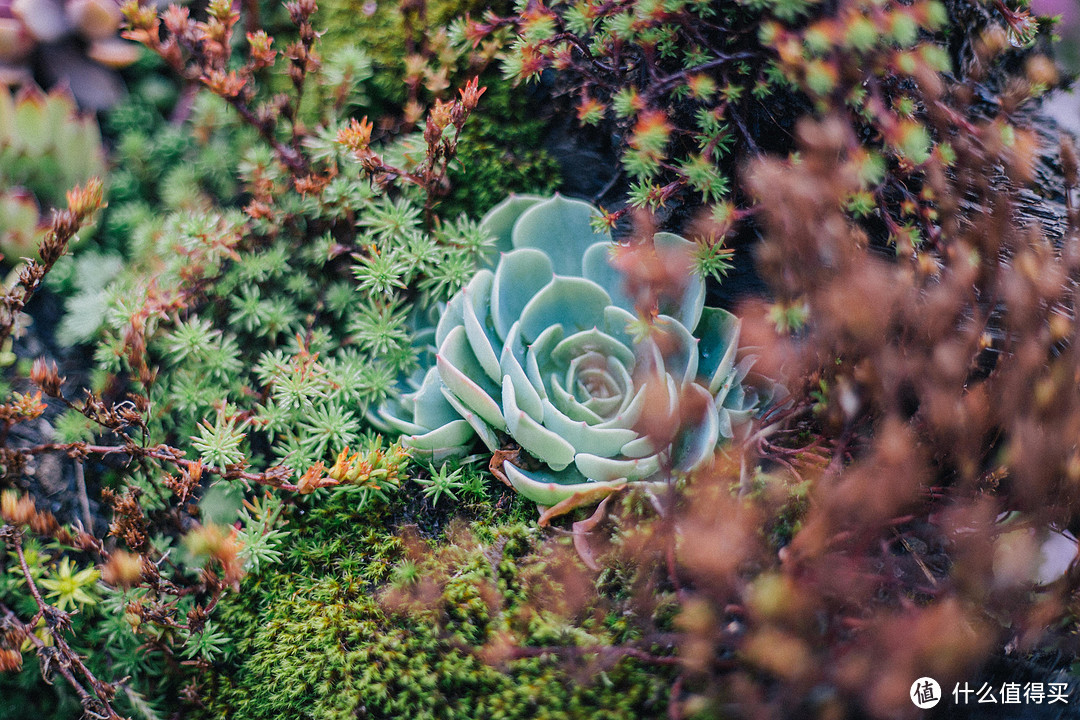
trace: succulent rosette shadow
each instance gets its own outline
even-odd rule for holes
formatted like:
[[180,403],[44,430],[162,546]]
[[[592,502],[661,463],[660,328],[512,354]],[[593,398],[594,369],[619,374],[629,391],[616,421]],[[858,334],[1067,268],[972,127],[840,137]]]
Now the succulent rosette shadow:
[[600,213],[590,204],[556,195],[552,198],[513,195],[488,213],[481,225],[495,237],[499,255],[447,303],[435,329],[436,361],[413,392],[379,409],[378,420],[405,435],[404,442],[417,454],[438,460],[467,450],[476,434],[493,453],[513,441],[524,451],[516,462],[504,461],[503,472],[518,492],[542,505],[552,506],[579,493],[599,493],[631,483],[658,484],[711,463],[718,445],[733,437],[777,397],[775,384],[747,381],[754,355],[738,355],[739,320],[726,310],[704,307],[705,283],[689,271],[690,241],[669,233],[655,234],[653,259],[669,275],[685,280],[662,297],[652,322],[640,320],[621,273],[610,262],[614,245],[608,232],[594,233],[591,220]]

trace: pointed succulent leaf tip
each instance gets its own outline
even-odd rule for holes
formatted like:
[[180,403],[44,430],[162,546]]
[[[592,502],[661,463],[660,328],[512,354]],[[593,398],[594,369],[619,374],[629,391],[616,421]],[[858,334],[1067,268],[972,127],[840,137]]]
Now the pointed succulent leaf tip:
[[581,331],[563,339],[552,348],[551,357],[557,363],[563,364],[571,362],[574,358],[590,351],[599,353],[606,357],[614,357],[627,367],[633,368],[635,357],[632,349],[609,335],[594,327],[586,330]]
[[440,462],[449,458],[462,455],[464,449],[475,436],[473,429],[465,420],[457,419],[428,432],[404,437],[402,441],[403,446],[413,450],[413,455],[417,458]]
[[368,421],[382,432],[395,432],[403,436],[402,445],[413,449],[416,457],[439,461],[452,457],[464,455],[475,436],[474,430],[448,400],[444,394],[444,389],[436,368],[431,366],[417,390],[398,399],[387,400],[377,411],[368,413]]
[[497,383],[501,382],[502,375],[497,350],[502,344],[487,320],[489,316],[489,309],[493,274],[486,269],[478,272],[462,292],[464,325],[471,348],[490,379]]
[[630,331],[631,326],[637,321],[636,316],[623,308],[612,305],[604,309],[604,321],[602,326],[606,334],[618,340],[628,347],[634,348],[634,341]]
[[619,453],[624,445],[637,437],[637,432],[627,428],[603,428],[584,421],[575,421],[560,411],[548,400],[543,400],[543,424],[565,439],[579,452],[590,452],[605,458],[614,456]]
[[46,106],[46,98],[36,87],[28,86],[20,91],[16,97],[14,121],[14,132],[10,140],[16,151],[25,153],[33,157],[43,154],[49,139],[47,126],[45,122]]
[[625,292],[625,277],[610,263],[611,251],[616,246],[609,242],[594,242],[586,251],[583,260],[583,276],[605,289],[611,298],[612,304],[629,312],[633,313],[635,309],[634,302]]
[[550,379],[552,371],[556,369],[553,365],[551,358],[551,351],[565,336],[562,326],[557,324],[544,329],[532,344],[528,346],[526,354],[526,373],[541,397],[547,397],[551,391]]
[[542,458],[554,471],[562,470],[574,461],[575,449],[570,443],[532,418],[517,406],[514,391],[508,376],[503,383],[503,403],[506,414],[507,431],[524,449],[535,457]]
[[520,335],[520,324],[515,322],[512,327],[503,348],[500,360],[500,367],[504,376],[510,378],[515,389],[517,405],[536,420],[543,421],[543,410],[542,399],[538,390],[529,379],[524,369],[523,362],[525,355],[525,351]]
[[666,370],[673,375],[678,383],[682,385],[693,382],[697,376],[699,362],[698,339],[694,337],[684,324],[669,316],[659,315],[654,324],[653,339],[663,356]]
[[447,304],[437,324],[435,334],[435,342],[436,348],[441,347],[450,331],[464,323],[464,295],[459,292]]
[[471,427],[480,438],[489,451],[494,452],[500,448],[502,444],[495,430],[476,414],[461,403],[445,385],[441,389],[448,402]]
[[489,211],[480,222],[481,229],[487,231],[495,240],[490,253],[485,258],[486,265],[493,266],[499,261],[500,253],[508,253],[514,248],[512,241],[512,232],[514,226],[521,214],[533,206],[545,200],[542,196],[524,194],[522,195],[512,194]]
[[550,401],[561,412],[574,421],[598,425],[605,420],[593,410],[582,404],[564,386],[562,381],[556,376],[552,375],[550,381]]
[[446,339],[441,346],[437,360],[438,373],[443,383],[467,407],[496,429],[505,431],[506,425],[500,406],[493,398],[497,391],[487,377],[469,345],[464,326],[458,326],[449,332]]
[[610,241],[610,235],[606,232],[598,234],[593,231],[590,220],[600,213],[587,202],[557,196],[536,205],[523,212],[512,230],[512,241],[515,248],[533,247],[550,256],[556,274],[581,277],[583,258],[588,247],[598,241]]
[[574,460],[579,472],[586,476],[599,482],[620,480],[624,482],[637,480],[652,476],[659,472],[661,468],[661,460],[659,454],[636,459],[626,459],[622,460],[602,457],[587,453],[579,453]]
[[507,461],[503,464],[503,470],[511,484],[522,495],[543,506],[553,506],[577,493],[595,490],[605,487],[615,490],[626,483],[618,481],[605,483],[593,481],[581,474],[573,465],[560,473],[541,470],[526,470]]
[[456,412],[443,395],[441,389],[442,385],[436,368],[432,367],[428,371],[420,388],[409,398],[414,406],[414,423],[423,428],[431,429],[461,419],[460,414]]

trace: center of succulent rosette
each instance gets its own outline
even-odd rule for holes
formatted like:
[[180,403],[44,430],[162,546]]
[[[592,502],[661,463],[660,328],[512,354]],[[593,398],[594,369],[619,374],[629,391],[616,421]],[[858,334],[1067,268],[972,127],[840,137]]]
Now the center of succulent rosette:
[[629,377],[621,363],[616,359],[595,351],[588,351],[576,357],[570,362],[566,377],[566,387],[572,389],[575,400],[604,420],[610,419],[618,410],[627,392],[632,391],[632,387],[627,384]]

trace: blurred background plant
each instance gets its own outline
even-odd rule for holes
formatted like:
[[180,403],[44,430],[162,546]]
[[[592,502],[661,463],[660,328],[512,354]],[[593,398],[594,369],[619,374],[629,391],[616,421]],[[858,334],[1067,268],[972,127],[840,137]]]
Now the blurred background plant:
[[1080,68],[1080,50],[1077,46],[1077,39],[1080,35],[1080,7],[1075,3],[1068,0],[1033,0],[1030,4],[1032,12],[1044,17],[1057,19],[1055,29],[1060,35],[1062,41],[1057,44],[1059,56],[1069,69],[1074,72]]
[[125,93],[124,85],[116,71],[135,63],[142,50],[136,45],[118,37],[122,18],[117,0],[11,0],[0,5],[0,83],[10,86],[30,86],[36,82],[44,87],[65,86],[72,92],[82,108],[92,111],[104,110],[119,101]]
[[[32,86],[23,89],[14,97],[5,89],[0,88],[0,249],[9,264],[19,262],[20,258],[34,256],[50,225],[52,210],[62,207],[65,192],[78,184],[83,184],[92,177],[102,178],[105,173],[105,153],[95,118],[78,114],[73,98],[64,90],[54,90],[45,95]],[[92,234],[92,228],[82,228],[83,236]]]

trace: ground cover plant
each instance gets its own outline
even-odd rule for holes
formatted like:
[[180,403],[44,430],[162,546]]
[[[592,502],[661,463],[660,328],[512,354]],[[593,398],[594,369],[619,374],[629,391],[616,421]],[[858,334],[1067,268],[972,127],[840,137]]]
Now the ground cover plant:
[[[8,276],[0,305],[6,383],[1,408],[0,717],[204,718],[917,717],[911,683],[926,675],[941,682],[943,717],[969,710],[950,689],[1024,679],[1059,694],[1072,688],[1076,649],[1075,486],[1080,476],[1075,308],[1077,151],[1035,116],[1038,98],[1060,82],[1046,39],[1054,24],[1004,2],[637,2],[493,5],[210,2],[181,7],[124,6],[125,36],[147,50],[128,78],[140,90],[102,119],[111,166],[48,183],[52,205],[74,181],[36,252]],[[752,261],[765,293],[717,308],[729,274]],[[49,118],[68,130],[87,126],[64,104]],[[558,157],[564,189],[593,187],[591,198],[556,195]]]

